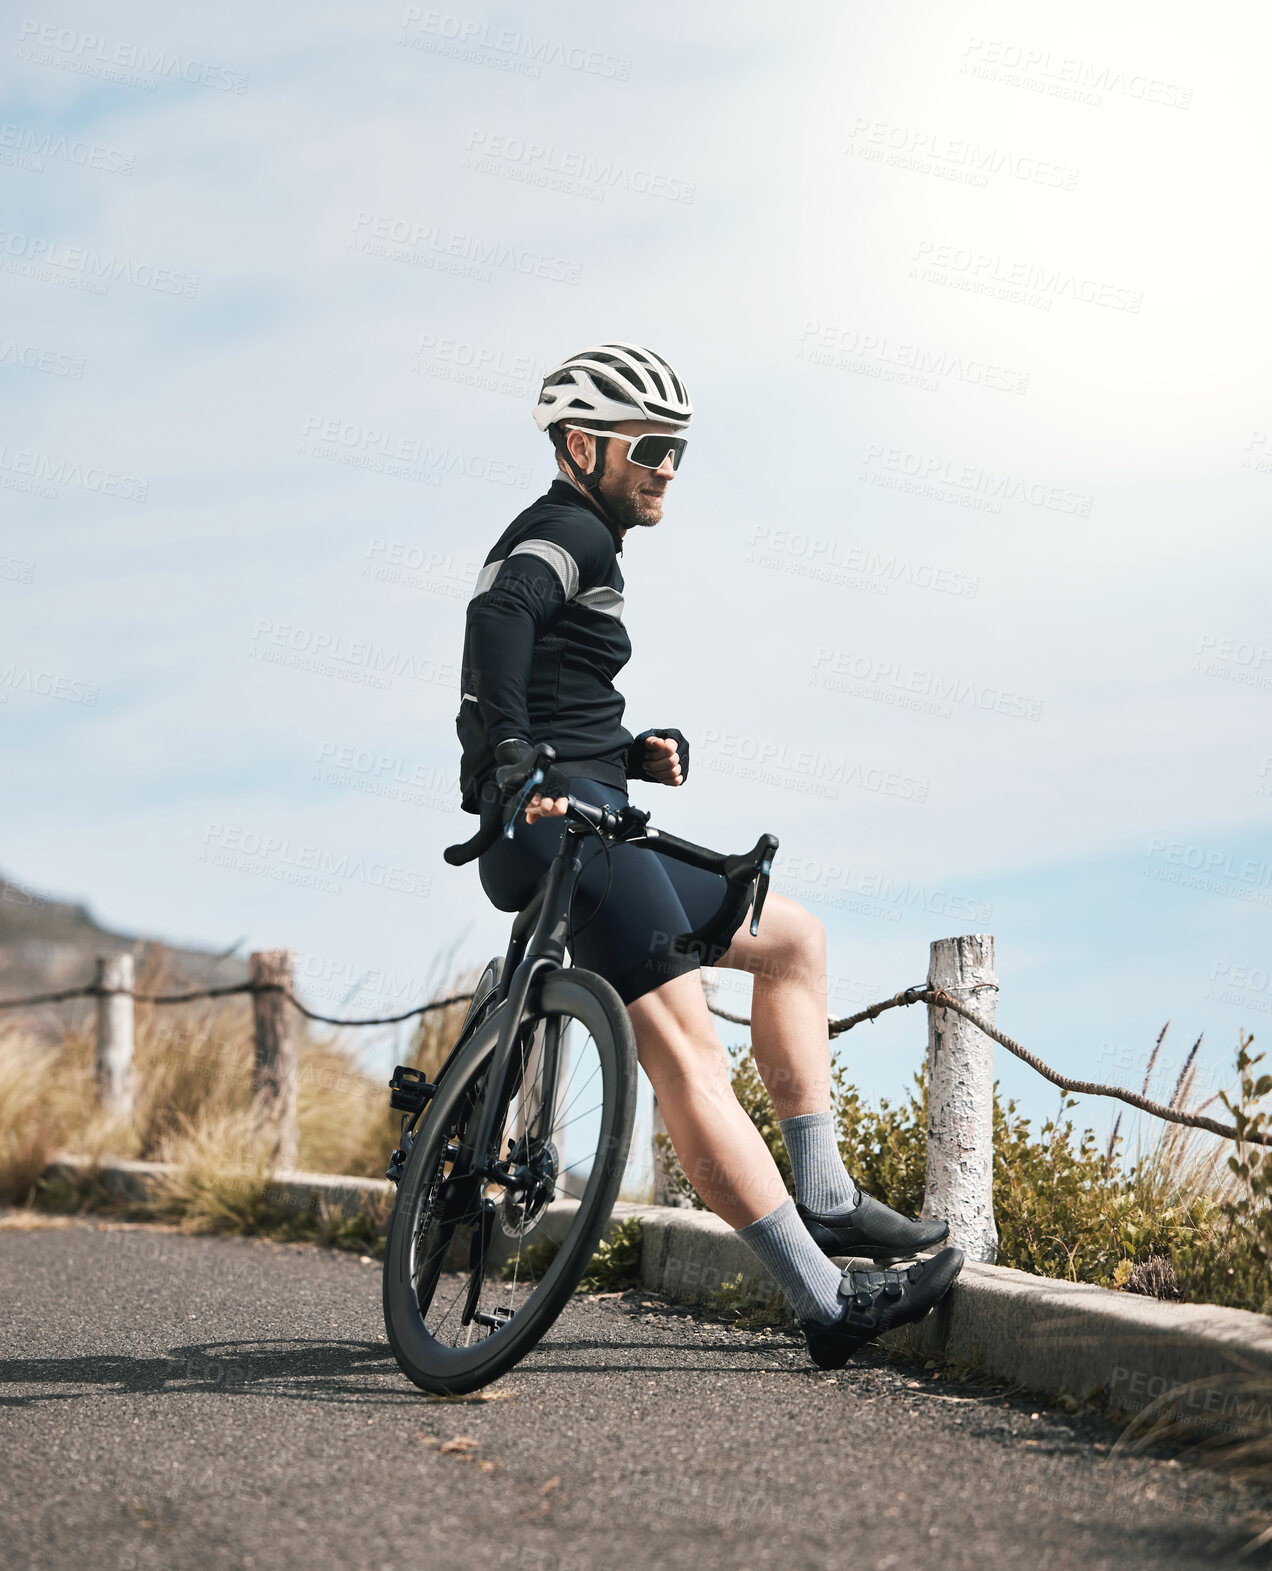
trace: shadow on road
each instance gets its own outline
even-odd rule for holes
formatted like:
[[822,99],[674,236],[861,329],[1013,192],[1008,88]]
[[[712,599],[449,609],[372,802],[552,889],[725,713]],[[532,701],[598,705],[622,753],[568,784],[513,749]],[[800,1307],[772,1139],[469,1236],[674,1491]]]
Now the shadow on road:
[[[65,1400],[77,1394],[74,1390],[3,1391],[5,1387],[79,1387],[83,1393],[108,1387],[122,1394],[162,1395],[196,1390],[221,1392],[227,1395],[266,1395],[343,1402],[373,1398],[380,1402],[410,1400],[419,1393],[387,1389],[382,1378],[399,1379],[397,1367],[385,1343],[358,1341],[317,1342],[298,1338],[189,1344],[172,1349],[167,1355],[144,1358],[100,1354],[58,1359],[13,1359],[0,1361],[0,1406],[28,1406],[50,1400]],[[366,1383],[366,1376],[376,1377],[377,1384]]]
[[[152,1358],[92,1353],[75,1357],[0,1360],[0,1407],[27,1407],[106,1389],[125,1394],[165,1395],[210,1390],[232,1396],[265,1395],[314,1401],[395,1403],[431,1400],[403,1379],[386,1343],[364,1341],[321,1341],[281,1339],[189,1343]],[[791,1373],[790,1366],[774,1359],[771,1343],[747,1342],[705,1353],[700,1344],[671,1337],[657,1341],[578,1339],[551,1340],[517,1368],[521,1375],[585,1376],[593,1374],[718,1372],[727,1367],[734,1374]],[[738,1368],[736,1356],[762,1355],[762,1361]],[[579,1357],[589,1352],[601,1355],[599,1362]]]

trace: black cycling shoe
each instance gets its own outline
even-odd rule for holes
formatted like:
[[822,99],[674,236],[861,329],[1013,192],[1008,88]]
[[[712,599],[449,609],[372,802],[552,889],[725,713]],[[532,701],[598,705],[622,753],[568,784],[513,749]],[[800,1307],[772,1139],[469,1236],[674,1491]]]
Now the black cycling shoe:
[[821,1369],[842,1369],[857,1350],[884,1332],[920,1320],[945,1296],[964,1265],[963,1251],[949,1246],[931,1259],[900,1270],[868,1271],[844,1271],[838,1295],[846,1301],[836,1320],[827,1325],[813,1321],[801,1322],[810,1358]]
[[799,1204],[797,1210],[809,1232],[824,1253],[834,1256],[856,1256],[882,1262],[891,1262],[907,1258],[940,1244],[948,1235],[948,1223],[941,1221],[918,1221],[909,1219],[861,1191],[858,1206],[840,1216],[816,1213]]

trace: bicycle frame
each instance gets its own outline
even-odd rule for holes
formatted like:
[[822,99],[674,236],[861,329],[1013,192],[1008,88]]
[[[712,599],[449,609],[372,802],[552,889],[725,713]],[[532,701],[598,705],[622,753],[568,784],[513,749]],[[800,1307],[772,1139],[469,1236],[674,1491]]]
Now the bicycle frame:
[[[744,915],[746,902],[752,903],[751,933],[757,932],[777,837],[763,834],[750,853],[730,855],[713,851],[649,826],[647,814],[628,807],[617,813],[607,807],[598,809],[571,797],[560,847],[531,898],[515,918],[499,981],[493,990],[495,1019],[499,1022],[477,1126],[470,1146],[458,1156],[448,1180],[453,1196],[462,1196],[470,1182],[491,1178],[508,1185],[510,1178],[488,1155],[496,1124],[513,1089],[510,1078],[517,1042],[537,978],[545,971],[560,968],[564,963],[572,902],[582,869],[581,842],[596,829],[617,842],[650,848],[723,877],[728,887],[719,909],[701,929],[684,937],[704,955],[724,913]],[[493,843],[494,824],[463,847],[451,847],[446,858],[455,864],[473,858],[484,845]],[[552,1042],[544,1077],[546,1114],[551,1117],[555,1095],[559,1041]],[[467,1026],[437,1074],[439,1084],[470,1033]],[[541,775],[537,774],[522,793],[523,802]],[[436,1091],[435,1085],[422,1087],[427,1096]]]

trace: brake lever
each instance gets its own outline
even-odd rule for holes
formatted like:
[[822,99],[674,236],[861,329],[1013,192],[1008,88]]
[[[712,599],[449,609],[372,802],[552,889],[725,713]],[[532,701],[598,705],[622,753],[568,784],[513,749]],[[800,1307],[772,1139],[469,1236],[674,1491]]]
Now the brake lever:
[[757,877],[755,893],[752,906],[752,917],[749,930],[752,936],[757,936],[760,917],[768,889],[771,870],[771,857],[766,857],[761,863]]
[[763,835],[756,849],[760,854],[760,859],[752,905],[752,916],[749,930],[752,936],[757,936],[760,917],[769,886],[773,856],[778,847],[778,839],[770,834]]
[[513,839],[515,823],[518,816],[538,785],[542,783],[545,777],[542,768],[536,768],[528,779],[512,812],[507,819],[503,832],[503,837],[507,839]]

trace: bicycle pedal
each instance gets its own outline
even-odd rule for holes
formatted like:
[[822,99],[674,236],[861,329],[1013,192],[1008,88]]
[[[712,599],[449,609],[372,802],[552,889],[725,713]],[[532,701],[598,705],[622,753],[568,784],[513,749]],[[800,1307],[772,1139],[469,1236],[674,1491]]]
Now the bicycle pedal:
[[436,1091],[436,1085],[428,1081],[422,1071],[411,1066],[397,1065],[389,1082],[391,1092],[390,1105],[393,1110],[415,1115],[422,1111]]

